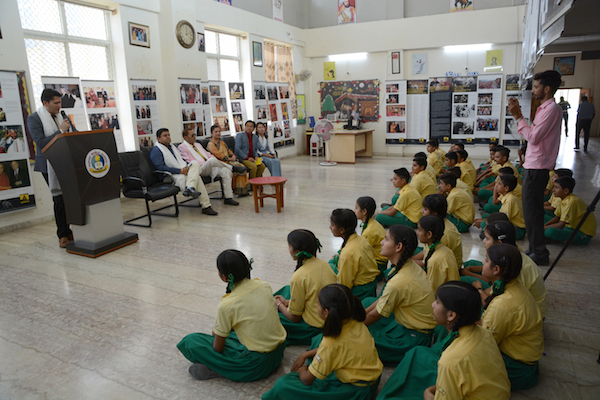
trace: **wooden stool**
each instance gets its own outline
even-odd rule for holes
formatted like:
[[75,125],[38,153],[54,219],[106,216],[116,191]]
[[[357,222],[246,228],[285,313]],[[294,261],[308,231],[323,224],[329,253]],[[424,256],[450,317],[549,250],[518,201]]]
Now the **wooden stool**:
[[[264,198],[275,198],[277,201],[277,213],[281,212],[281,208],[284,207],[283,192],[283,187],[287,179],[282,177],[261,177],[250,179],[248,183],[252,184],[255,208],[255,212],[259,214],[259,199],[260,201],[260,207],[264,207]],[[275,187],[276,193],[274,194],[263,194],[263,185],[270,185]]]

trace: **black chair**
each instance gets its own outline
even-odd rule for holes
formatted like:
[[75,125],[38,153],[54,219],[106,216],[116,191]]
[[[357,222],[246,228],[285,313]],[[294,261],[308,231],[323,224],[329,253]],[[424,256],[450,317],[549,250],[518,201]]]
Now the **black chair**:
[[[122,180],[122,191],[124,196],[128,198],[143,198],[145,201],[147,213],[141,216],[130,219],[124,222],[125,225],[130,225],[144,227],[151,227],[152,223],[151,215],[156,215],[170,217],[178,217],[179,211],[177,199],[177,194],[181,190],[171,182],[163,182],[168,173],[156,170],[149,157],[148,152],[136,151],[119,153],[119,157]],[[173,196],[174,203],[154,210],[150,210],[149,201],[156,201],[170,197]],[[147,225],[133,223],[131,222],[146,217],[150,220]],[[175,214],[157,212],[175,205]]]

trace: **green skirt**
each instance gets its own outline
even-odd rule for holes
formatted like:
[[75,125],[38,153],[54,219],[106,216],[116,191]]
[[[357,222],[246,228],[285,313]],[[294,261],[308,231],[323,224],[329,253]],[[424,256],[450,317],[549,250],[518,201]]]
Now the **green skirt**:
[[437,366],[440,356],[436,350],[422,346],[414,348],[407,352],[404,358],[395,370],[377,397],[378,400],[398,399],[417,400],[422,400],[425,389],[435,384],[437,379]]
[[539,363],[537,362],[532,365],[528,365],[513,359],[502,352],[502,356],[507,370],[509,380],[511,384],[511,391],[528,389],[534,386],[539,381]]
[[469,231],[469,229],[470,225],[456,217],[452,214],[448,214],[446,218],[456,226],[460,233],[464,233]]
[[[308,324],[302,319],[299,323],[295,323],[289,320],[283,313],[279,312],[280,321],[286,330],[287,334],[287,340],[289,345],[309,345],[312,338],[322,332],[321,328],[314,327]],[[273,295],[282,295],[285,299],[290,300],[290,286],[288,285],[282,288]]]
[[316,379],[312,384],[307,386],[302,383],[297,372],[292,372],[277,379],[272,389],[267,392],[262,396],[262,400],[302,400],[311,399],[334,400],[370,400],[375,393],[379,384],[379,378],[374,382],[362,383],[356,384],[344,383],[338,380],[333,373],[323,380]]
[[221,354],[213,350],[213,336],[201,333],[193,333],[183,338],[177,347],[188,360],[193,363],[202,363],[212,370],[233,381],[248,382],[266,378],[278,368],[282,360],[287,341],[285,341],[273,351],[268,353],[252,352],[239,342],[236,334],[232,331],[226,340],[224,350]]

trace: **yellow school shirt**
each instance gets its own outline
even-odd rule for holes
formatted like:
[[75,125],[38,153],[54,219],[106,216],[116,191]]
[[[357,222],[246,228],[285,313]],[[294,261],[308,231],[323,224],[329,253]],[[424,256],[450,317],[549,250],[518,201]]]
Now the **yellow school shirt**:
[[216,320],[213,333],[221,337],[228,337],[231,330],[235,331],[241,344],[252,351],[261,352],[270,352],[276,349],[286,338],[287,334],[279,319],[272,290],[268,283],[255,279],[245,279],[235,284],[232,292],[223,296],[218,306]]
[[375,254],[373,248],[365,238],[353,233],[347,241],[339,256],[337,282],[346,286],[351,289],[355,286],[363,285],[372,282],[380,273],[375,258]]
[[452,251],[455,257],[458,268],[463,265],[463,260],[462,239],[461,234],[453,223],[446,218],[444,218],[444,233],[441,239],[441,243]]
[[508,400],[510,396],[510,384],[505,365],[498,347],[493,338],[487,330],[477,325],[470,325],[459,328],[459,335],[443,352],[438,362],[438,373],[436,383],[436,400],[457,399],[488,400]]
[[475,215],[475,210],[474,205],[469,196],[462,190],[454,187],[449,193],[447,197],[448,209],[446,214],[453,214],[457,218],[469,225],[473,223]]
[[314,358],[308,369],[317,379],[324,380],[334,371],[337,379],[344,383],[373,382],[379,378],[382,372],[383,365],[379,358],[374,340],[365,324],[350,318],[342,327],[340,335],[336,337],[324,336],[318,348]]
[[303,265],[295,271],[291,278],[290,289],[290,299],[288,307],[288,311],[294,315],[301,316],[305,323],[313,327],[322,328],[324,324],[324,320],[319,317],[317,307],[318,292],[325,286],[331,284],[335,284],[337,279],[335,274],[328,263],[315,257],[312,257],[303,261]]
[[417,174],[413,176],[409,184],[414,187],[421,196],[422,199],[428,195],[436,193],[437,188],[436,184],[425,171],[422,171]]
[[464,191],[468,194],[471,199],[472,203],[474,200],[474,195],[472,191],[466,183],[459,178],[457,181],[456,187]]
[[542,271],[532,259],[521,251],[522,261],[522,268],[518,280],[525,288],[529,290],[539,308],[542,318],[545,318],[547,314],[546,297],[547,291],[544,283]]
[[421,213],[422,207],[422,198],[418,191],[414,187],[407,183],[400,191],[399,196],[394,206],[394,207],[410,220],[414,223],[418,223],[419,220],[422,215]]
[[[567,228],[575,229],[578,225],[585,214],[588,206],[577,196],[573,194],[570,194],[560,202],[554,213],[560,218],[560,221],[564,221]],[[596,220],[594,213],[590,213],[580,230],[584,234],[588,236],[594,236],[596,232]]]
[[436,173],[436,175],[439,175],[441,170],[443,169],[443,161],[439,153],[434,150],[433,152],[429,153],[427,160],[428,161],[428,165],[432,166]]
[[370,218],[365,229],[362,232],[361,236],[367,240],[374,250],[376,262],[379,263],[387,263],[388,259],[380,254],[381,252],[381,241],[384,239],[386,232],[385,228],[376,220],[374,218]]
[[511,162],[507,160],[503,165],[497,164],[495,164],[492,170],[493,172],[497,177],[500,169],[505,167],[509,167],[513,170],[513,174],[517,177],[517,180],[519,184],[521,183],[520,174],[517,169]]
[[426,274],[421,267],[416,264],[412,259],[408,259],[402,267],[387,283],[383,292],[377,302],[377,312],[384,317],[388,317],[393,313],[397,322],[407,328],[424,332],[433,329],[437,325],[433,318],[432,304],[435,299],[435,295]]
[[436,172],[432,166],[428,164],[425,170],[424,170],[434,182],[437,182],[437,179]]
[[550,205],[556,209],[558,206],[562,201],[562,199],[558,197],[557,197],[553,194],[552,194],[548,201],[549,201]]
[[476,181],[476,177],[475,175],[468,164],[464,161],[457,164],[457,165],[461,170],[461,180],[463,180],[469,187],[471,191],[475,188],[474,187]]
[[470,157],[467,157],[465,161],[470,167],[474,172],[476,177],[477,173],[476,172],[477,170],[474,165]]
[[525,224],[523,212],[523,207],[522,202],[512,191],[502,197],[501,201],[502,205],[499,211],[507,215],[511,223],[515,226],[521,228],[525,228]]
[[552,177],[555,175],[555,171],[553,170],[552,169],[549,173],[549,178],[548,183],[545,189],[550,191],[551,192],[553,191],[554,185],[552,181]]
[[[447,281],[460,280],[459,268],[458,268],[454,254],[448,247],[440,243],[435,248],[435,250],[427,263],[427,269],[426,273],[428,279],[431,284],[434,293],[436,293],[438,287]],[[424,251],[424,260],[426,259],[430,251],[429,246],[425,246]]]
[[501,352],[518,361],[531,365],[542,357],[544,347],[543,326],[542,318],[538,307],[530,292],[517,280],[512,280],[506,285],[504,293],[494,298],[482,316],[482,325],[492,333],[496,342],[499,346]]
[[445,156],[447,152],[440,148],[436,149],[436,151],[439,154],[442,161],[442,169],[444,169],[445,165]]
[[512,191],[518,198],[522,200],[522,186],[519,182],[513,191]]

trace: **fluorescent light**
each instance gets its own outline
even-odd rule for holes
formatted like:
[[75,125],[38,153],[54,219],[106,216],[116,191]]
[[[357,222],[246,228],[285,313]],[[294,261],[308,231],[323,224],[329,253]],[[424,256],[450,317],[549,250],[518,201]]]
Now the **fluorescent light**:
[[444,47],[444,52],[455,53],[459,52],[476,51],[483,51],[490,50],[492,46],[492,44],[490,43],[486,43],[484,44],[463,45],[445,46]]
[[362,52],[358,53],[339,54],[335,55],[329,55],[329,60],[332,61],[341,61],[358,60],[362,60],[367,58],[368,53],[366,52]]

